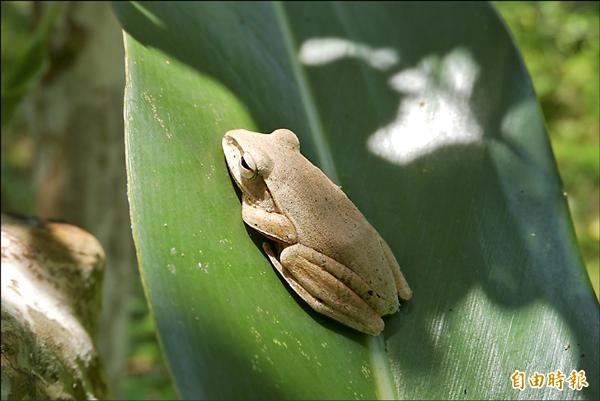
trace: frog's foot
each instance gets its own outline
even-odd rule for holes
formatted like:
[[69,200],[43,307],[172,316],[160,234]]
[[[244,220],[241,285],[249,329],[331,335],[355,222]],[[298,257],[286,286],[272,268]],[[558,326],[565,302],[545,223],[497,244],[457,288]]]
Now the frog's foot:
[[315,310],[361,332],[372,335],[377,335],[384,329],[384,323],[380,316],[360,297],[345,284],[320,266],[309,260],[311,252],[305,247],[301,245],[294,245],[286,247],[281,253],[279,259],[275,256],[268,244],[264,242],[263,247],[274,266],[295,292]]

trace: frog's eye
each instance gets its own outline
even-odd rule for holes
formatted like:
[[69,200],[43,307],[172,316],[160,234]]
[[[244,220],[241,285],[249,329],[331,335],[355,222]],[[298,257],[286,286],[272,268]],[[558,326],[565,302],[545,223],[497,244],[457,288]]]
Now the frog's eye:
[[240,161],[240,172],[243,177],[247,179],[253,179],[257,174],[257,169],[256,164],[250,154],[246,153],[241,156]]

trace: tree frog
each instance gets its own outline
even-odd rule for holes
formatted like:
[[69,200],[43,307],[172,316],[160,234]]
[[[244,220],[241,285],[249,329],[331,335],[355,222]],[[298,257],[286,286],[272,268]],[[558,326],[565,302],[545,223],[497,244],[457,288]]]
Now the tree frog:
[[324,173],[301,154],[298,137],[289,129],[278,129],[268,135],[241,129],[227,131],[222,141],[226,162],[231,175],[242,193],[242,219],[246,224],[266,237],[263,248],[274,267],[294,291],[315,310],[363,333],[377,335],[384,329],[384,323],[381,316],[394,313],[399,310],[399,299],[406,300],[411,298],[412,292],[389,246],[341,189],[330,180]]

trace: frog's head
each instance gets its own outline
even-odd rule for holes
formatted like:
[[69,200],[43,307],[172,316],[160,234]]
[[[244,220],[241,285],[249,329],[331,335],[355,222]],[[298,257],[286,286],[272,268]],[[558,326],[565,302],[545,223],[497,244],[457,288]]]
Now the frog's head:
[[269,134],[263,134],[242,129],[227,131],[223,138],[222,144],[227,164],[233,178],[242,191],[249,193],[255,192],[256,186],[262,186],[273,169],[276,160],[281,160],[280,155],[286,151],[299,151],[299,140],[292,131],[285,129],[278,129]]

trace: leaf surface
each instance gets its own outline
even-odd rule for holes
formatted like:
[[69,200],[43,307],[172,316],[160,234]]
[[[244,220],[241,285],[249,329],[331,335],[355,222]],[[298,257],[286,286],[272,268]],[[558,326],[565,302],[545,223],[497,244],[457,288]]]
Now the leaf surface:
[[[115,3],[115,9],[126,33],[127,80],[125,113],[129,196],[133,232],[146,292],[175,382],[183,398],[320,398],[482,399],[515,398],[598,398],[598,305],[581,261],[559,177],[530,80],[511,39],[495,11],[488,4],[344,3]],[[386,318],[386,331],[377,338],[362,335],[312,311],[279,278],[260,248],[261,238],[243,225],[239,196],[227,172],[220,141],[228,129],[243,128],[266,133],[281,127],[292,129],[300,138],[302,152],[340,185],[391,246],[415,294],[397,314]],[[581,391],[548,387],[513,390],[510,378],[514,371],[549,373],[559,369],[568,376],[571,370],[586,370],[589,386]]]

